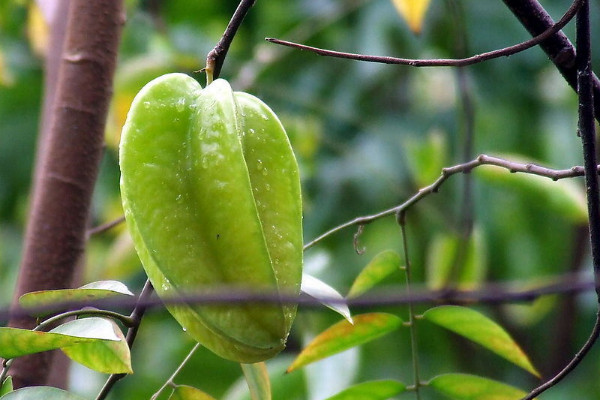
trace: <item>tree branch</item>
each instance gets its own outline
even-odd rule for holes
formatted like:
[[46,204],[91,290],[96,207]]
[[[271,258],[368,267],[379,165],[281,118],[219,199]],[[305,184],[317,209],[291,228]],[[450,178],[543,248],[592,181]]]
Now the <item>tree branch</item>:
[[465,58],[455,59],[413,59],[384,56],[377,56],[343,52],[323,49],[287,41],[274,38],[266,38],[265,40],[269,42],[312,52],[324,56],[387,64],[406,65],[416,67],[435,67],[444,66],[461,67],[480,63],[491,59],[508,56],[518,53],[533,47],[559,32],[575,15],[583,0],[574,0],[570,7],[563,16],[557,23],[550,26],[535,37],[524,42],[515,45]]
[[228,25],[223,35],[213,50],[210,51],[207,57],[205,70],[207,75],[207,83],[211,82],[219,77],[221,69],[228,51],[237,31],[246,15],[254,4],[256,0],[241,0]]
[[[109,100],[112,93],[112,82],[116,61],[121,28],[123,22],[122,1],[108,0],[72,0],[70,4],[66,38],[57,86],[51,126],[39,159],[39,176],[34,182],[33,197],[24,246],[24,252],[13,302],[24,293],[38,290],[55,289],[70,287],[75,268],[82,255],[85,243],[85,233],[93,190],[101,158],[105,123]],[[52,357],[46,353],[17,359],[13,366],[13,376],[16,387],[46,384]],[[35,318],[11,318],[10,326],[30,329],[35,326]]]
[[[436,193],[443,183],[451,176],[458,173],[469,173],[475,168],[484,165],[492,165],[504,168],[513,173],[519,172],[541,176],[556,180],[584,175],[584,168],[580,166],[576,166],[568,169],[560,170],[555,170],[530,163],[524,164],[482,154],[475,159],[468,162],[443,169],[440,177],[431,184],[421,189],[402,204],[372,215],[359,217],[335,227],[304,245],[305,250],[315,245],[326,238],[340,231],[353,226],[360,226],[368,224],[378,219],[398,213],[406,210],[428,195]],[[600,172],[600,166],[595,170]]]
[[[572,44],[564,33],[558,32],[542,42],[541,41],[540,46],[554,64],[563,77],[574,90],[577,91],[577,82],[576,51]],[[503,0],[506,5],[533,37],[538,35],[554,25],[554,21],[551,17],[537,0]],[[593,91],[595,99],[594,106],[596,118],[600,120],[600,81],[596,75],[593,75]]]
[[[588,217],[590,229],[591,252],[596,290],[598,300],[600,304],[600,289],[598,285],[600,281],[600,192],[597,172],[596,153],[594,107],[593,78],[591,66],[591,35],[589,13],[589,0],[585,0],[577,15],[577,54],[576,58],[577,84],[579,96],[579,119],[578,126],[583,146],[584,167],[587,193]],[[597,340],[600,333],[600,305],[599,307],[592,332],[583,346],[565,368],[548,381],[529,393],[523,400],[530,400],[557,384],[574,370],[584,358]]]

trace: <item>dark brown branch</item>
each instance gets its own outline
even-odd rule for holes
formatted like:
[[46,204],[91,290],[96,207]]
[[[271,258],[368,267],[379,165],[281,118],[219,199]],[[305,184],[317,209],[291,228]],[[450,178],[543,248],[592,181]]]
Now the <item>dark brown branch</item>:
[[[574,90],[577,91],[577,83],[576,50],[565,34],[561,32],[557,32],[556,34],[541,42],[540,46],[554,64],[563,77]],[[533,37],[545,31],[554,24],[553,20],[540,3],[536,0],[503,0],[506,5]],[[593,89],[595,100],[594,106],[596,118],[600,119],[600,81],[596,75],[593,75]]]
[[[584,166],[587,194],[588,217],[590,232],[591,252],[597,297],[600,304],[600,289],[597,285],[600,281],[600,191],[597,172],[594,108],[593,79],[591,67],[591,34],[589,12],[589,0],[585,0],[577,15],[577,54],[576,58],[577,80],[577,85],[579,97],[579,134],[582,138]],[[584,358],[597,340],[600,333],[600,307],[599,307],[593,329],[587,341],[565,368],[548,381],[531,392],[523,400],[530,400],[557,384],[574,370]]]
[[[147,280],[132,312],[129,317],[131,321],[131,326],[127,333],[126,341],[130,349],[132,348],[140,326],[142,318],[145,313],[147,308],[144,303],[150,299],[154,290],[149,280]],[[116,383],[127,375],[125,374],[111,374],[95,400],[104,400]]]
[[[20,295],[32,291],[70,287],[75,268],[82,255],[86,238],[85,234],[92,194],[98,171],[102,150],[105,122],[110,97],[123,17],[122,2],[113,0],[71,0],[68,16],[67,33],[59,75],[51,125],[40,159],[39,176],[34,182],[32,193],[33,198],[26,233],[23,256],[14,298],[15,303]],[[47,377],[51,367],[51,357],[46,354],[20,358],[15,361],[12,371],[16,387],[46,384]],[[35,325],[35,318],[11,318],[10,326],[32,329]]]
[[241,0],[228,25],[223,35],[213,50],[210,51],[207,57],[205,70],[207,74],[208,83],[219,77],[221,69],[228,51],[237,31],[246,15],[254,4],[256,0]]
[[549,38],[561,30],[575,15],[583,0],[575,0],[560,20],[555,24],[551,26],[534,38],[512,46],[480,54],[466,58],[458,59],[414,59],[367,55],[328,50],[273,38],[264,39],[273,43],[296,48],[313,52],[319,55],[333,57],[363,61],[389,64],[406,65],[416,67],[446,66],[459,67],[471,65],[492,59],[512,55],[521,52],[537,45]]

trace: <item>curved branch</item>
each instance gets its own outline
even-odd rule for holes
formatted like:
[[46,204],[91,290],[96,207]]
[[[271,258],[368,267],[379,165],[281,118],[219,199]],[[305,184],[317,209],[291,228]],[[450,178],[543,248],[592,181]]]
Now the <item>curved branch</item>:
[[[562,32],[558,32],[540,44],[541,49],[545,52],[558,70],[573,90],[577,91],[576,50],[566,35]],[[554,23],[552,18],[540,3],[536,0],[502,0],[505,4],[532,36],[535,36],[551,27]],[[593,75],[593,89],[595,100],[594,106],[596,118],[600,122],[600,81],[597,76]]]
[[[561,179],[584,175],[584,169],[580,166],[576,166],[568,169],[560,170],[551,169],[530,163],[524,164],[482,154],[475,159],[466,163],[443,169],[440,177],[430,185],[422,188],[405,202],[399,205],[372,215],[359,217],[335,227],[304,245],[305,250],[313,246],[324,239],[340,231],[353,226],[360,226],[368,224],[378,219],[405,211],[423,198],[438,191],[439,187],[451,176],[458,173],[468,173],[475,168],[484,165],[492,165],[504,168],[513,173],[519,172],[546,177],[555,181]],[[600,170],[599,165],[596,171]]]
[[574,17],[584,0],[574,0],[569,8],[558,22],[550,27],[539,35],[531,39],[512,46],[460,59],[416,59],[400,58],[385,56],[377,56],[343,52],[318,48],[274,38],[266,38],[265,40],[269,42],[312,52],[324,56],[379,63],[402,65],[417,67],[448,66],[457,67],[472,65],[496,58],[513,55],[533,47],[539,44],[557,33]]

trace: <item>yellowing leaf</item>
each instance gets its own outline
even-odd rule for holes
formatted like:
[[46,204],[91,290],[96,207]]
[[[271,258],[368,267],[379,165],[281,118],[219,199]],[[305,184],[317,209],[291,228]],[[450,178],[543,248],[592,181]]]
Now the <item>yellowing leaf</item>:
[[528,357],[504,329],[493,321],[477,311],[465,307],[457,306],[441,306],[430,309],[424,313],[423,317],[427,320],[456,333],[468,339],[481,345],[534,375],[539,377],[539,374],[530,361]]
[[32,1],[29,4],[27,23],[27,34],[33,51],[39,56],[44,57],[47,51],[49,38],[49,27],[37,3]]
[[260,363],[248,364],[240,364],[250,391],[252,400],[271,400],[271,387],[268,373],[264,362],[258,362]]
[[518,400],[524,397],[527,393],[519,389],[506,384],[489,379],[473,375],[452,373],[454,374],[446,374],[437,376],[430,380],[429,386],[441,393],[455,400]]
[[351,348],[371,341],[396,329],[402,324],[402,320],[398,317],[394,315],[385,313],[370,313],[353,316],[353,325],[346,320],[339,322],[330,327],[316,337],[297,357],[287,370],[287,373],[313,362],[341,352]]
[[416,34],[420,34],[424,18],[430,2],[430,0],[391,0],[399,13],[405,20],[409,26],[409,28]]
[[355,297],[360,295],[367,291],[389,275],[400,270],[400,257],[396,252],[389,250],[380,253],[375,256],[360,273],[355,280],[348,294],[348,297]]
[[169,400],[215,400],[213,397],[198,389],[191,386],[183,385],[179,385],[175,387],[174,391],[169,398]]
[[370,381],[354,385],[333,396],[326,399],[327,400],[384,400],[401,393],[406,390],[406,385],[400,382],[392,380],[381,380],[377,381]]

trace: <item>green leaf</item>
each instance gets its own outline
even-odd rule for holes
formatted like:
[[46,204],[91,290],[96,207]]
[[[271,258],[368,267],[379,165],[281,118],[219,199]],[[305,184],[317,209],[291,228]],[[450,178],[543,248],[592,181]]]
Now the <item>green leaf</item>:
[[363,294],[391,274],[399,270],[401,261],[400,257],[396,252],[389,250],[380,253],[375,256],[360,273],[355,280],[348,294],[348,297],[355,297]]
[[38,400],[42,399],[47,400],[85,400],[84,398],[57,388],[41,386],[36,387],[28,387],[15,390],[1,397],[2,400]]
[[320,334],[300,353],[287,370],[287,372],[291,372],[310,363],[344,351],[351,348],[371,341],[396,329],[402,324],[402,320],[398,317],[394,315],[385,313],[369,313],[354,316],[352,324],[345,320],[338,322]]
[[[98,318],[87,318],[67,322],[54,329],[50,332],[42,332],[23,329],[4,327],[0,327],[0,357],[8,359],[30,354],[61,348],[78,344],[92,342],[100,340],[120,340],[113,331],[112,327],[108,321],[104,320],[104,326],[87,320],[104,319]],[[110,330],[105,329],[107,323]]]
[[[333,288],[324,282],[310,275],[303,273],[301,287],[301,291],[317,300],[327,307],[331,309],[339,314],[351,323],[352,323],[352,317],[348,306],[345,304],[343,296]],[[338,301],[334,302],[328,301],[328,299],[337,299]]]
[[9,376],[2,382],[2,384],[0,387],[0,396],[2,396],[14,390],[13,385],[12,378],[13,377]]
[[536,376],[541,376],[533,366],[527,356],[505,330],[499,325],[482,314],[469,308],[458,306],[439,306],[431,309],[425,312],[423,317],[427,320],[456,333],[485,347],[493,352],[515,364]]
[[[452,282],[458,289],[472,289],[478,285],[484,277],[486,271],[485,242],[482,237],[481,230],[474,227],[472,234],[466,242],[460,235],[443,233],[437,235],[429,247],[428,252],[429,255],[427,265],[427,286],[431,289],[440,289]],[[456,258],[462,255],[461,260]],[[461,246],[466,247],[461,250]]]
[[172,393],[168,399],[171,400],[215,400],[213,397],[198,389],[194,387],[185,385],[177,385]]
[[406,385],[400,382],[393,380],[379,380],[375,381],[371,381],[358,384],[352,386],[335,395],[328,398],[325,400],[384,400],[397,395],[405,391],[406,389]]
[[519,389],[509,385],[489,379],[477,376],[465,374],[454,374],[446,374],[437,376],[430,380],[429,386],[455,400],[518,400],[524,397],[527,393]]
[[440,177],[442,170],[449,163],[447,155],[449,151],[446,136],[444,133],[437,130],[431,130],[424,139],[423,137],[416,138],[411,136],[407,136],[403,143],[406,150],[404,153],[408,167],[414,180],[418,187],[425,187]]
[[[131,363],[131,359],[130,350],[123,334],[114,321],[96,318],[97,321],[92,321],[91,329],[101,321],[103,326],[98,326],[98,329],[107,329],[105,322],[109,323],[115,336],[119,338],[119,341],[111,340],[102,340],[79,344],[63,348],[62,351],[71,359],[93,370],[103,373],[113,374],[124,373],[129,374],[133,373]],[[92,319],[87,318],[82,321]]]
[[248,364],[240,364],[250,391],[252,400],[271,400],[271,390],[269,376],[264,362],[258,362],[260,363]]
[[[584,187],[574,181],[565,179],[557,181],[553,181],[549,178],[523,173],[511,173],[504,168],[493,166],[484,166],[476,169],[475,174],[484,181],[510,191],[515,191],[525,198],[531,198],[537,206],[542,207],[575,223],[583,223],[587,221],[587,208]],[[518,156],[509,155],[502,158],[521,163],[530,163],[531,161]]]
[[52,304],[57,303],[59,304],[67,302],[81,302],[92,301],[122,295],[133,296],[133,294],[123,283],[116,281],[99,281],[88,284],[76,289],[71,289],[49,290],[26,293],[19,298],[20,306],[26,309],[37,308],[41,307],[45,309],[43,312],[30,313],[35,316],[42,316],[50,314],[61,310],[58,308],[51,308]]

